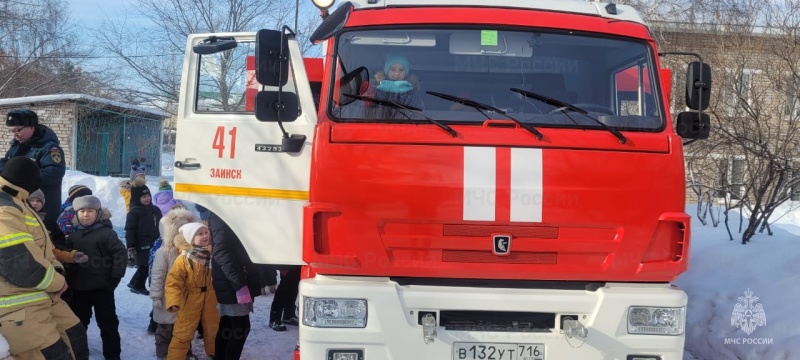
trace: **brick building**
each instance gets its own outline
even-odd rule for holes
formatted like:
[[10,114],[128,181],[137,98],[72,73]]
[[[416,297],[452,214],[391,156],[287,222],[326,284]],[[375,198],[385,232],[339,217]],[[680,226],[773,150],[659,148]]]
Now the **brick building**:
[[[162,122],[169,114],[156,110],[81,94],[59,94],[16,98],[0,99],[0,113],[4,114],[14,109],[30,109],[38,114],[40,123],[50,127],[58,136],[65,155],[66,168],[102,176],[128,176],[132,158],[145,159],[148,175],[160,176],[160,167],[162,128]],[[0,149],[4,155],[13,136],[9,131],[1,131],[0,136],[0,143],[4,144]]]
[[[800,53],[800,38],[788,28],[782,29],[733,25],[651,22],[650,27],[661,51],[687,51],[699,53],[705,62],[711,64],[713,73],[711,101],[707,111],[712,121],[712,134],[708,140],[696,142],[685,147],[687,180],[687,202],[696,202],[698,189],[719,199],[729,196],[735,201],[742,196],[750,196],[760,186],[765,192],[770,187],[757,182],[764,181],[758,174],[778,172],[789,181],[800,176],[800,143],[797,136],[790,135],[800,131],[800,75],[797,70],[800,63],[794,53]],[[671,109],[673,116],[684,109],[685,64],[696,59],[688,56],[662,56],[662,65],[673,69]],[[764,151],[742,151],[749,143],[763,147]],[[800,188],[796,186],[790,190],[795,200],[800,199]],[[780,159],[780,164],[770,163],[772,159]],[[726,133],[723,138],[719,134],[723,129]]]

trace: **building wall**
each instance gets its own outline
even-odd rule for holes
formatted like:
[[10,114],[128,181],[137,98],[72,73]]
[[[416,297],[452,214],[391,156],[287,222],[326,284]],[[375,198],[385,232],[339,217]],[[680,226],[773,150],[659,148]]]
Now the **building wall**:
[[[724,90],[736,81],[731,72],[743,65],[749,76],[750,99],[757,95],[758,99],[750,104],[759,108],[759,121],[772,129],[797,129],[796,125],[789,124],[784,116],[785,90],[781,89],[775,77],[786,63],[781,57],[782,52],[798,49],[793,45],[786,45],[797,39],[784,37],[766,32],[728,32],[709,26],[693,26],[662,23],[652,24],[651,29],[659,47],[659,51],[691,51],[699,53],[712,67],[713,76],[711,100],[708,111],[713,123],[717,121],[723,124],[733,123],[747,117],[736,106],[734,97],[730,94],[723,97]],[[696,189],[707,193],[708,188],[688,188],[692,175],[700,184],[711,184],[721,186],[722,178],[731,183],[738,181],[747,182],[736,163],[744,161],[736,147],[728,148],[721,146],[713,150],[698,153],[686,169],[687,183],[686,202],[697,202]],[[661,56],[662,65],[673,69],[672,106],[673,121],[678,112],[684,110],[685,63],[697,60],[689,56]],[[738,186],[731,184],[727,189],[737,192]],[[774,130],[768,134],[779,135],[781,130]],[[688,145],[687,150],[695,145]]]
[[[37,113],[39,119],[39,123],[45,125],[53,130],[57,135],[64,153],[64,158],[68,169],[74,169],[73,158],[73,153],[74,149],[73,138],[76,110],[76,104],[72,102],[61,102],[57,103],[48,103],[29,107],[16,105],[12,106],[0,106],[0,112],[4,115],[13,110],[22,109],[28,109]],[[7,152],[14,135],[5,129],[0,134],[0,139],[2,154],[3,156]],[[5,122],[1,125],[5,126]]]

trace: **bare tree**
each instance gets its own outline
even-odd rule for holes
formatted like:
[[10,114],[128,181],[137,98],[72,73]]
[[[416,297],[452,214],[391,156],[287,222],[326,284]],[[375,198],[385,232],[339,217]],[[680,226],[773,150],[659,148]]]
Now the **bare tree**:
[[13,97],[70,92],[79,92],[97,95],[101,93],[103,86],[93,75],[82,70],[81,65],[87,55],[79,50],[72,28],[69,24],[68,12],[65,2],[58,0],[36,0],[22,1],[2,0],[0,4],[0,36],[3,40],[0,44],[0,97]]
[[[129,102],[152,105],[175,115],[179,97],[180,77],[187,36],[191,34],[251,32],[264,28],[277,29],[286,24],[292,26],[295,14],[295,0],[268,0],[264,1],[242,0],[215,1],[211,0],[136,0],[135,6],[138,12],[149,21],[150,26],[134,30],[126,25],[109,21],[104,22],[96,33],[99,46],[106,52],[119,57],[118,71],[125,74],[126,81],[119,91]],[[242,65],[236,59],[223,57],[218,58],[217,71],[220,75],[216,80],[221,91],[232,88],[231,82],[242,80],[228,75],[237,72],[232,67]],[[301,36],[308,36],[319,20],[308,16],[305,10],[302,17],[298,19],[300,29],[294,29]]]
[[767,230],[770,234],[769,221],[778,209],[795,195],[800,184],[800,163],[800,102],[797,97],[800,86],[800,31],[800,5],[796,2],[775,2],[724,0],[703,1],[695,8],[695,18],[703,22],[688,19],[678,25],[685,36],[678,42],[676,32],[668,28],[677,24],[660,24],[662,49],[686,50],[687,46],[704,53],[705,59],[714,66],[714,85],[710,110],[712,121],[712,137],[707,141],[694,143],[686,147],[689,186],[704,201],[719,199],[725,215],[726,228],[728,211],[737,208],[743,220],[739,229],[742,244],[746,244],[760,230]]

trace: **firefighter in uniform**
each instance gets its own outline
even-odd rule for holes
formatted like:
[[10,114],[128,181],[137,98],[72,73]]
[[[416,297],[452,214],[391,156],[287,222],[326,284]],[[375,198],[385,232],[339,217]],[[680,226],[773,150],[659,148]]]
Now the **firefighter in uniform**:
[[41,186],[40,172],[35,162],[28,157],[16,157],[9,160],[0,173],[0,332],[8,341],[11,354],[16,360],[34,359],[57,360],[87,360],[89,355],[85,328],[67,305],[60,299],[60,295],[66,288],[65,278],[61,275],[63,267],[56,259],[53,252],[54,247],[39,216],[26,201],[28,194]]

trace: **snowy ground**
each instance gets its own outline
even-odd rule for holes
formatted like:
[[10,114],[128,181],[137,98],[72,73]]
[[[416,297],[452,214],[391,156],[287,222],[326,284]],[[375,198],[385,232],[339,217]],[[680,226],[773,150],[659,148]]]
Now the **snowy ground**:
[[[780,218],[773,226],[774,236],[758,233],[748,245],[741,245],[738,238],[730,242],[724,227],[704,226],[693,219],[690,267],[675,283],[689,295],[687,315],[685,360],[704,359],[800,359],[800,313],[794,307],[800,299],[800,263],[797,259],[800,252],[800,209]],[[134,269],[128,269],[128,273],[117,291],[117,306],[123,343],[123,359],[154,359],[154,336],[145,334],[151,303],[148,297],[132,294],[125,285]],[[273,332],[267,325],[269,307],[272,299],[271,295],[256,298],[256,312],[251,315],[252,331],[245,347],[242,359],[290,359],[297,340],[297,327],[291,327],[285,332]],[[74,184],[88,185],[112,211],[115,227],[121,227],[124,222],[124,203],[118,192],[118,179],[92,176],[69,170],[64,181],[64,191]],[[761,304],[766,320],[765,325],[757,326],[748,334],[730,323],[737,303],[744,308],[760,312],[754,305]],[[96,326],[91,325],[89,331],[92,359],[101,359],[101,343]],[[158,178],[148,178],[148,185],[153,193],[157,192]],[[735,232],[738,226],[738,219],[734,213],[730,224]],[[694,217],[696,208],[689,204],[686,211]],[[194,349],[202,349],[201,341],[195,341]],[[747,303],[745,293],[748,289],[752,292]]]
[[[800,260],[800,211],[796,210],[776,220],[772,227],[775,235],[757,234],[748,245],[741,245],[738,234],[734,233],[735,241],[730,241],[723,225],[715,228],[710,225],[704,227],[697,221],[693,221],[690,267],[675,283],[689,295],[686,332],[686,349],[700,359],[800,359],[800,314],[795,307],[800,299]],[[766,320],[764,326],[757,326],[748,334],[742,329],[730,325],[737,302],[744,305],[748,289],[752,292],[751,297],[759,297],[752,308],[758,314],[757,304],[761,304]],[[732,214],[731,227],[735,233],[738,229],[738,215]],[[690,205],[686,210],[694,217],[696,208]],[[797,203],[788,205],[795,208],[799,207]],[[775,211],[776,218],[783,213]]]
[[[118,318],[120,322],[119,330],[122,341],[122,359],[155,359],[155,349],[154,336],[147,334],[146,329],[148,325],[152,302],[148,296],[133,294],[126,285],[136,269],[128,268],[126,275],[115,292]],[[292,354],[298,338],[298,329],[294,326],[287,326],[287,332],[278,332],[271,330],[268,326],[269,307],[274,297],[271,294],[255,298],[255,312],[250,314],[251,322],[251,331],[249,335],[241,359],[287,360],[292,359]],[[88,330],[90,353],[90,360],[102,360],[102,344],[99,331],[93,319]],[[194,354],[202,360],[203,350],[202,340],[196,338],[192,346]]]

